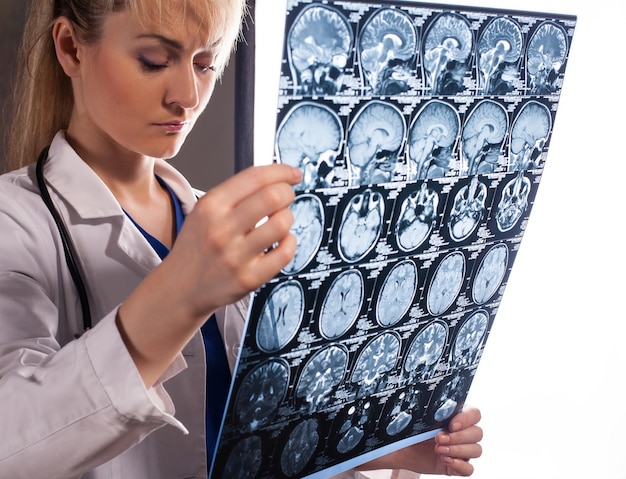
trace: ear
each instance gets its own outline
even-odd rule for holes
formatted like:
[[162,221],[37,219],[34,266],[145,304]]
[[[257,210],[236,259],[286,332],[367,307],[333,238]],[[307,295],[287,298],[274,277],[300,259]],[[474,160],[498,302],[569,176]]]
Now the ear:
[[70,77],[75,77],[79,75],[80,69],[80,56],[79,54],[80,46],[76,38],[74,26],[70,20],[66,17],[60,17],[56,19],[52,29],[53,40],[58,61],[66,74]]

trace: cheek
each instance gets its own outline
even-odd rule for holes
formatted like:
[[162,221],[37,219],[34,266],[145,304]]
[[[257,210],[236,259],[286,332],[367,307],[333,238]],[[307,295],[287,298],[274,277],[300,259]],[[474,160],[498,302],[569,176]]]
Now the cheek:
[[89,92],[95,105],[97,105],[100,111],[115,117],[115,120],[124,123],[124,119],[135,116],[146,108],[148,95],[151,91],[151,82],[147,81],[138,74],[133,72],[128,66],[124,66],[111,62],[103,62],[96,72],[98,76],[98,81],[94,83],[98,88],[93,91]]

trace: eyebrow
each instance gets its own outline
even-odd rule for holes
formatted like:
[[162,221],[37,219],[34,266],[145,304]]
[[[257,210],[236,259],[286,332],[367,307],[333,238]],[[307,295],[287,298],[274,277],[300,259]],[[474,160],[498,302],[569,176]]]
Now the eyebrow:
[[[145,38],[158,40],[158,41],[167,46],[176,50],[181,51],[184,49],[183,45],[177,41],[160,34],[154,33],[147,33],[143,34],[139,34],[136,38]],[[221,38],[220,38],[206,48],[207,51],[211,50],[218,46],[221,42]]]

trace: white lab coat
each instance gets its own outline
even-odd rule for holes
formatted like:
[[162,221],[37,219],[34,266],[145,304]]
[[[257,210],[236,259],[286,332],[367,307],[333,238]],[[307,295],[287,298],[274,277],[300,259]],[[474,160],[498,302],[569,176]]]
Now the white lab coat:
[[[70,231],[82,267],[95,327],[75,340],[74,335],[82,332],[82,314],[75,288],[61,252],[62,246],[57,230],[36,186],[34,165],[0,176],[0,477],[38,479],[70,478],[101,479],[151,479],[202,478],[206,476],[204,421],[206,370],[202,337],[197,333],[155,386],[146,390],[114,322],[118,307],[147,274],[160,263],[160,259],[126,215],[104,183],[75,153],[60,131],[51,144],[45,175],[51,196]],[[217,315],[231,370],[236,360],[247,311],[245,301],[219,311]],[[185,214],[192,209],[197,197],[183,176],[165,162],[157,160],[156,173],[164,179],[181,200]],[[340,477],[360,477],[356,471],[350,471]]]

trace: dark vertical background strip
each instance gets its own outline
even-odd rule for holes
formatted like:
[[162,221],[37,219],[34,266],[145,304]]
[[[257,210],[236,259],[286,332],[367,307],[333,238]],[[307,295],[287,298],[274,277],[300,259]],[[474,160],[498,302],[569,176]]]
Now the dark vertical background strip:
[[239,171],[254,164],[254,125],[255,71],[255,0],[248,0],[249,14],[243,26],[244,39],[238,46],[235,58],[237,75],[235,81],[235,171]]

